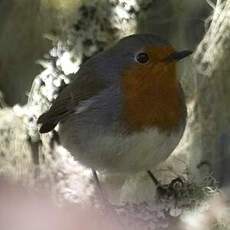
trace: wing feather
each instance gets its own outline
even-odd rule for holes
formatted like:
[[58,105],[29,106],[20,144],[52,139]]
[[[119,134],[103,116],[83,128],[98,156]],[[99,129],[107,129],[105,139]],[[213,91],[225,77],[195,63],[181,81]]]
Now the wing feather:
[[58,123],[63,120],[69,115],[77,110],[77,106],[79,105],[81,101],[87,100],[97,94],[106,87],[105,82],[100,79],[93,76],[86,75],[77,77],[74,81],[64,88],[63,90],[53,103],[49,110],[43,114],[39,117],[37,123],[41,124],[40,133],[45,133],[50,131],[55,128]]

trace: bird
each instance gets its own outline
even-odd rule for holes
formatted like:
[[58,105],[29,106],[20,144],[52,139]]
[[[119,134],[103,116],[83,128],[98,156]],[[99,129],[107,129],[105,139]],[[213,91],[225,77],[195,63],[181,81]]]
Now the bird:
[[187,50],[177,51],[166,39],[154,34],[133,34],[119,40],[116,44],[93,56],[81,65],[73,81],[65,87],[53,102],[49,110],[42,114],[38,119],[40,126],[40,133],[46,133],[51,131],[59,124],[59,133],[61,144],[83,165],[92,169],[95,174],[99,171],[113,173],[130,174],[145,170],[155,180],[151,170],[167,159],[179,143],[185,129],[187,114],[184,92],[180,83],[176,69],[177,62],[190,55],[193,51]]

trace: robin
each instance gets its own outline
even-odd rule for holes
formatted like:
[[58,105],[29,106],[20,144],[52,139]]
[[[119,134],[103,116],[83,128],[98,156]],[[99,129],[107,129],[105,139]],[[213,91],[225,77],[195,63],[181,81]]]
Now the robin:
[[122,39],[111,48],[92,57],[81,66],[74,80],[62,90],[60,94],[53,103],[50,109],[39,117],[38,121],[41,125],[40,132],[45,133],[51,131],[59,123],[59,132],[62,145],[80,162],[84,165],[91,168],[96,176],[96,170],[101,170],[109,172],[130,173],[146,170],[155,181],[155,179],[150,170],[166,159],[177,145],[181,138],[185,127],[187,114],[183,91],[176,74],[176,62],[193,53],[187,50],[176,52],[169,42],[156,35],[148,34],[135,34]]

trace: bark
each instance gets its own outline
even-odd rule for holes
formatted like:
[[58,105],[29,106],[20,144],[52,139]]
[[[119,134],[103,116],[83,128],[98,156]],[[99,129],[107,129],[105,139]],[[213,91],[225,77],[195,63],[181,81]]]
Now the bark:
[[194,102],[192,109],[191,130],[190,163],[192,175],[195,175],[196,180],[201,180],[206,174],[211,172],[219,182],[220,184],[225,185],[229,183],[229,178],[230,148],[229,149],[230,137],[230,80],[229,76],[230,68],[228,61],[230,57],[230,19],[229,15],[230,9],[230,1],[217,1],[217,5],[213,13],[210,27],[204,38],[197,48],[197,49],[193,57],[195,84]]

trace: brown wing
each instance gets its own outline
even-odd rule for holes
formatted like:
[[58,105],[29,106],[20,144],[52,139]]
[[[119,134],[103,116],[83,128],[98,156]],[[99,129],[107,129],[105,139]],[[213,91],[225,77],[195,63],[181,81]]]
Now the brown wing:
[[71,83],[65,88],[63,90],[53,103],[49,110],[43,114],[38,118],[38,123],[41,124],[40,133],[45,133],[50,131],[62,120],[67,116],[75,111],[77,106],[82,100],[86,100],[95,95],[100,91],[105,88],[105,83],[100,79],[98,79],[93,76],[79,76]]

